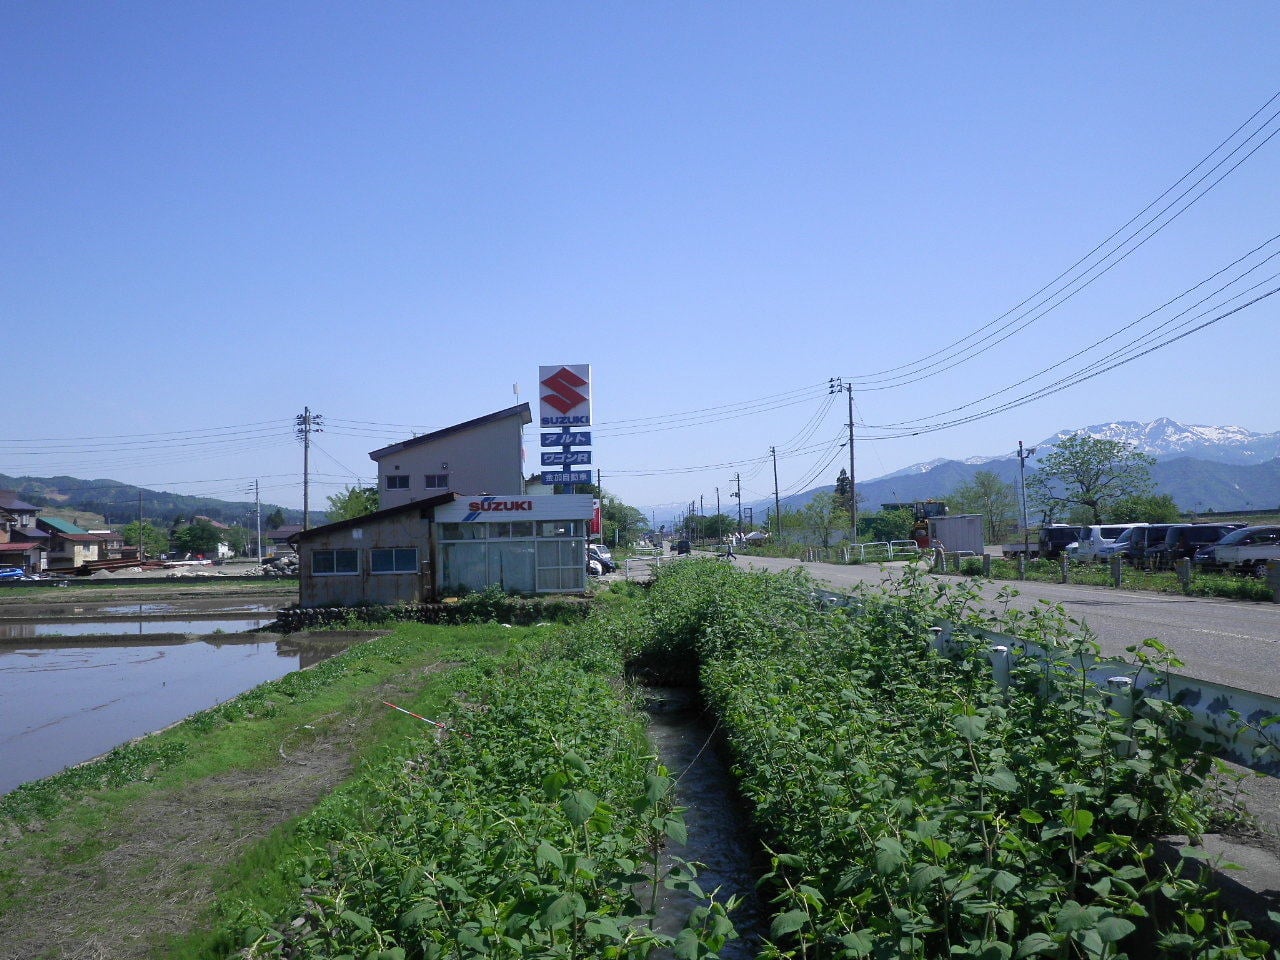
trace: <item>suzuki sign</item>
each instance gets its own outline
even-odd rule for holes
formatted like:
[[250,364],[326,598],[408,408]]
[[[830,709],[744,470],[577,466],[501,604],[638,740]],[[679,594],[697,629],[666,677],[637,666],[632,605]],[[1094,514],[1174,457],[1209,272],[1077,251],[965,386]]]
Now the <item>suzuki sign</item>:
[[540,425],[543,429],[558,427],[579,428],[591,425],[591,372],[589,364],[539,366],[540,416]]

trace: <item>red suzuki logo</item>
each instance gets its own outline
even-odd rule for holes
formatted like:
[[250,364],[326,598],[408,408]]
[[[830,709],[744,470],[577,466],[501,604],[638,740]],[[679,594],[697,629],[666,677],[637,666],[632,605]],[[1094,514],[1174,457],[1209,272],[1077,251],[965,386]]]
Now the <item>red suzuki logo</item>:
[[563,414],[585,402],[589,398],[577,389],[587,385],[587,381],[569,369],[563,367],[551,376],[541,381],[541,384],[549,390],[551,394],[544,394],[542,398],[545,403]]

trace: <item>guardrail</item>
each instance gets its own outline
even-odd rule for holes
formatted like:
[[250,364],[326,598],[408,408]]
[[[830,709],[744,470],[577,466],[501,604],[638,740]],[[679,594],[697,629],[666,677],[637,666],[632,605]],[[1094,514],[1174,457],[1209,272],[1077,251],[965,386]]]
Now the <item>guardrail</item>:
[[[1188,711],[1185,732],[1215,750],[1218,754],[1245,767],[1273,777],[1280,777],[1280,698],[1182,675],[1150,665],[1083,654],[1069,656],[1024,639],[970,626],[958,629],[948,622],[935,626],[932,647],[939,655],[953,657],[963,653],[965,647],[982,648],[991,664],[993,683],[1007,688],[1017,661],[1029,658],[1039,663],[1045,674],[1063,663],[1084,676],[1121,716],[1132,717],[1143,699],[1170,701]],[[858,598],[827,591],[817,591],[814,599],[826,609],[844,608],[859,612],[863,605]],[[1267,732],[1274,724],[1276,735]]]
[[919,556],[920,548],[914,540],[894,540],[890,541],[859,543],[852,545],[844,545],[837,548],[827,548],[811,547],[807,548],[805,558],[808,563],[820,560],[829,560],[832,552],[838,550],[841,562],[846,563],[906,559]]
[[1272,724],[1280,724],[1280,698],[1185,676],[1145,664],[1081,654],[1067,658],[1030,641],[973,627],[965,627],[958,632],[948,623],[935,628],[934,650],[948,656],[962,648],[966,636],[976,645],[984,645],[991,664],[994,683],[1007,687],[1012,669],[1020,659],[1030,658],[1040,663],[1046,672],[1062,662],[1088,679],[1122,716],[1133,717],[1136,705],[1143,699],[1165,700],[1181,706],[1189,713],[1185,731],[1235,763],[1272,776],[1280,776],[1280,741],[1266,732]]

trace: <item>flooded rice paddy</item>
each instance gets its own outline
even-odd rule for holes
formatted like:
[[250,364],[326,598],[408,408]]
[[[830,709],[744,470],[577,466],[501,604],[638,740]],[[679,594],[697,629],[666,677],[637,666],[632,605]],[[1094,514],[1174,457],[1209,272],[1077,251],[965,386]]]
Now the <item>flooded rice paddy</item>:
[[155,603],[99,607],[55,617],[0,621],[0,794],[104,754],[119,745],[172,724],[266,682],[340,652],[347,644],[331,640],[309,645],[298,638],[250,632],[271,622],[274,609],[261,604],[233,605],[182,611],[171,604]]

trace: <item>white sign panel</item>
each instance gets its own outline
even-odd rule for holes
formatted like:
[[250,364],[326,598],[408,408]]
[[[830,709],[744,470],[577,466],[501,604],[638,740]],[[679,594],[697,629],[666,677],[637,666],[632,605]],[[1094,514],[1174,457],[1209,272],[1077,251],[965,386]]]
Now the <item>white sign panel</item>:
[[497,522],[527,520],[537,521],[548,520],[589,519],[593,512],[593,500],[589,494],[551,496],[480,496],[465,498],[437,507],[433,516],[437,522]]
[[540,424],[541,428],[560,427],[585,427],[591,425],[591,369],[589,364],[539,366]]

